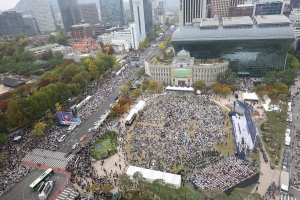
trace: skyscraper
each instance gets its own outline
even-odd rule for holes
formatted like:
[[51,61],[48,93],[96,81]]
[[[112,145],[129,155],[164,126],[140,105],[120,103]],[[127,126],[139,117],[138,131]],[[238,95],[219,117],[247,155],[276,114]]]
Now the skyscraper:
[[254,5],[254,10],[253,14],[254,16],[261,15],[279,15],[283,13],[284,3],[281,1],[271,1],[269,2],[255,2]]
[[90,3],[86,4],[79,4],[80,8],[81,15],[83,20],[86,22],[84,23],[89,23],[93,28],[94,24],[96,24],[100,22],[100,21],[98,17],[98,13],[96,3]]
[[101,19],[103,21],[110,23],[111,26],[124,26],[125,21],[124,17],[124,13],[123,0],[98,0],[100,1]]
[[16,12],[17,11],[9,11],[1,13],[0,18],[0,35],[16,35],[22,33],[32,35],[34,31],[32,30],[30,26],[27,26],[25,25],[21,14]]
[[82,19],[80,12],[79,6],[77,0],[58,0],[58,2],[61,14],[63,21],[64,27],[66,31],[70,31],[70,27],[75,24],[79,23]]
[[56,27],[52,11],[50,7],[50,4],[48,0],[31,0],[33,12],[38,25],[38,27],[41,33],[44,33],[56,30]]
[[290,0],[290,4],[294,7],[292,8],[300,8],[300,0]]
[[206,0],[180,0],[180,5],[179,16],[180,26],[184,26],[187,24],[191,24],[193,20],[193,19],[200,18],[206,18]]
[[133,0],[135,1],[130,0],[132,1],[133,9],[134,21],[136,25],[137,32],[140,37],[153,35],[154,33],[153,21],[152,14],[152,4],[151,0]]
[[153,16],[154,22],[157,23],[161,24],[165,23],[166,19],[167,4],[167,0],[152,0],[152,4]]

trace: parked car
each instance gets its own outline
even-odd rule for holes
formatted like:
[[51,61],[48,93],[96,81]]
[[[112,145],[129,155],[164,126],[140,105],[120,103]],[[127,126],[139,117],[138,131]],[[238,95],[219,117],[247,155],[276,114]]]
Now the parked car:
[[118,100],[119,96],[117,96],[116,95],[115,100]]
[[86,135],[83,135],[80,139],[79,141],[81,142],[85,140],[86,139]]
[[77,148],[79,144],[80,143],[75,143],[72,147],[73,150]]
[[76,149],[75,154],[76,154],[80,153],[83,148],[80,146]]
[[88,130],[89,134],[93,129],[94,128],[89,128]]
[[282,166],[285,167],[289,166],[288,165],[288,157],[284,157]]
[[109,106],[111,109],[113,106],[112,102]]
[[66,139],[66,135],[62,135],[60,139],[58,139],[58,142],[62,142]]
[[283,153],[284,157],[287,157],[288,159],[289,155],[289,149],[285,149],[284,151],[284,155]]

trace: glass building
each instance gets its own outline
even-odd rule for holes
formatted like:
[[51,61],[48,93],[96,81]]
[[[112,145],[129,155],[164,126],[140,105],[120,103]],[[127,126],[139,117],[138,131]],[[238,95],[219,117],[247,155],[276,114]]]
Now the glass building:
[[58,0],[58,4],[60,9],[60,11],[63,21],[64,27],[67,32],[70,31],[70,27],[73,25],[78,24],[82,19],[79,6],[77,0]]
[[269,15],[267,16],[256,16],[252,18],[248,17],[240,17],[222,18],[222,23],[217,19],[203,19],[198,23],[194,23],[190,26],[179,27],[174,33],[172,37],[172,45],[174,46],[175,52],[179,52],[182,48],[189,49],[191,56],[192,56],[198,59],[221,58],[229,61],[229,68],[236,72],[247,72],[254,77],[263,77],[267,72],[275,70],[285,70],[286,55],[289,48],[294,40],[294,33],[290,23],[289,19],[282,15]]
[[254,5],[254,11],[253,15],[255,16],[260,15],[279,15],[283,13],[284,3],[281,1],[275,1],[273,2],[256,2]]

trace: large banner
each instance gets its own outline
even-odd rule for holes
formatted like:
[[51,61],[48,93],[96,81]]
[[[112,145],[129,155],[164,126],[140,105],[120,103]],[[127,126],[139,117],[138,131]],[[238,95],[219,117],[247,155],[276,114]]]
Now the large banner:
[[73,120],[73,116],[71,114],[67,113],[58,113],[57,115],[59,120],[62,125],[66,125],[70,124]]
[[144,63],[145,69],[145,73],[149,76],[151,76],[151,73],[149,67],[149,63],[145,61]]

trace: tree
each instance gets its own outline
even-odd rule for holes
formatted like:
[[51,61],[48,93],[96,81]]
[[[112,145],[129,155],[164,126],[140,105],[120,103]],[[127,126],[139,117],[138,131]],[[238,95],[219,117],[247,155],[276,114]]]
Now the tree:
[[0,133],[0,144],[4,144],[8,141],[7,136],[5,133]]
[[224,86],[221,88],[221,92],[225,97],[226,99],[226,96],[230,94],[231,92],[231,91],[230,87],[226,86]]
[[227,84],[229,85],[234,84],[234,83],[236,79],[236,73],[232,71],[233,70],[229,68],[229,69],[224,72],[221,72],[221,73],[217,75],[217,81],[222,84]]
[[39,122],[34,125],[34,129],[32,130],[31,135],[36,136],[37,136],[41,137],[45,135],[45,132],[44,132],[46,125],[44,122]]
[[70,83],[78,84],[80,87],[82,89],[86,87],[88,82],[86,81],[82,75],[83,74],[75,74],[72,79],[72,82]]
[[266,91],[266,86],[263,84],[258,84],[254,86],[253,91],[258,94],[259,94],[259,96],[263,97],[265,95]]
[[55,35],[50,35],[48,39],[48,43],[55,43],[55,38],[56,40]]
[[21,57],[20,57],[22,61],[26,61],[26,62],[34,60],[33,59],[34,55],[35,54],[27,50],[25,51],[22,53],[21,52]]
[[291,69],[295,70],[299,70],[298,69],[300,65],[299,60],[296,58],[294,58],[291,64]]
[[162,91],[164,86],[163,83],[159,83],[158,85],[157,83],[157,86],[155,90],[157,91],[155,92],[159,92],[158,93]]
[[55,42],[59,43],[60,45],[64,45],[64,46],[68,44],[67,40],[69,39],[69,35],[64,31],[61,30],[61,31],[56,32],[55,38]]
[[132,181],[128,175],[126,174],[121,174],[120,176],[119,174],[118,181],[118,185],[120,188],[122,192],[123,196],[125,196],[125,198],[128,193],[129,188],[131,187]]
[[121,92],[121,94],[125,95],[129,94],[130,90],[130,87],[127,85],[123,85],[120,90]]
[[110,194],[108,193],[110,192],[112,188],[109,184],[105,184],[102,189],[102,192],[106,194]]
[[136,88],[133,92],[133,94],[137,97],[142,94],[142,90],[140,88]]
[[206,86],[205,82],[201,80],[199,81],[194,82],[194,88],[197,90],[205,90]]
[[60,112],[62,109],[62,105],[59,103],[57,103],[55,104],[56,112]]
[[53,57],[55,60],[59,60],[63,59],[64,56],[61,52],[57,51],[53,53]]
[[91,77],[95,79],[99,78],[99,73],[96,65],[92,63],[89,64],[89,69]]
[[162,41],[159,45],[159,49],[162,50],[166,48],[164,41],[163,43]]
[[260,195],[256,195],[259,193],[253,193],[253,194],[246,190],[247,189],[241,188],[235,188],[233,192],[232,192],[230,196],[230,200],[263,200],[263,199]]
[[138,79],[142,77],[145,73],[145,68],[144,67],[140,68],[140,69],[135,71],[134,74]]

